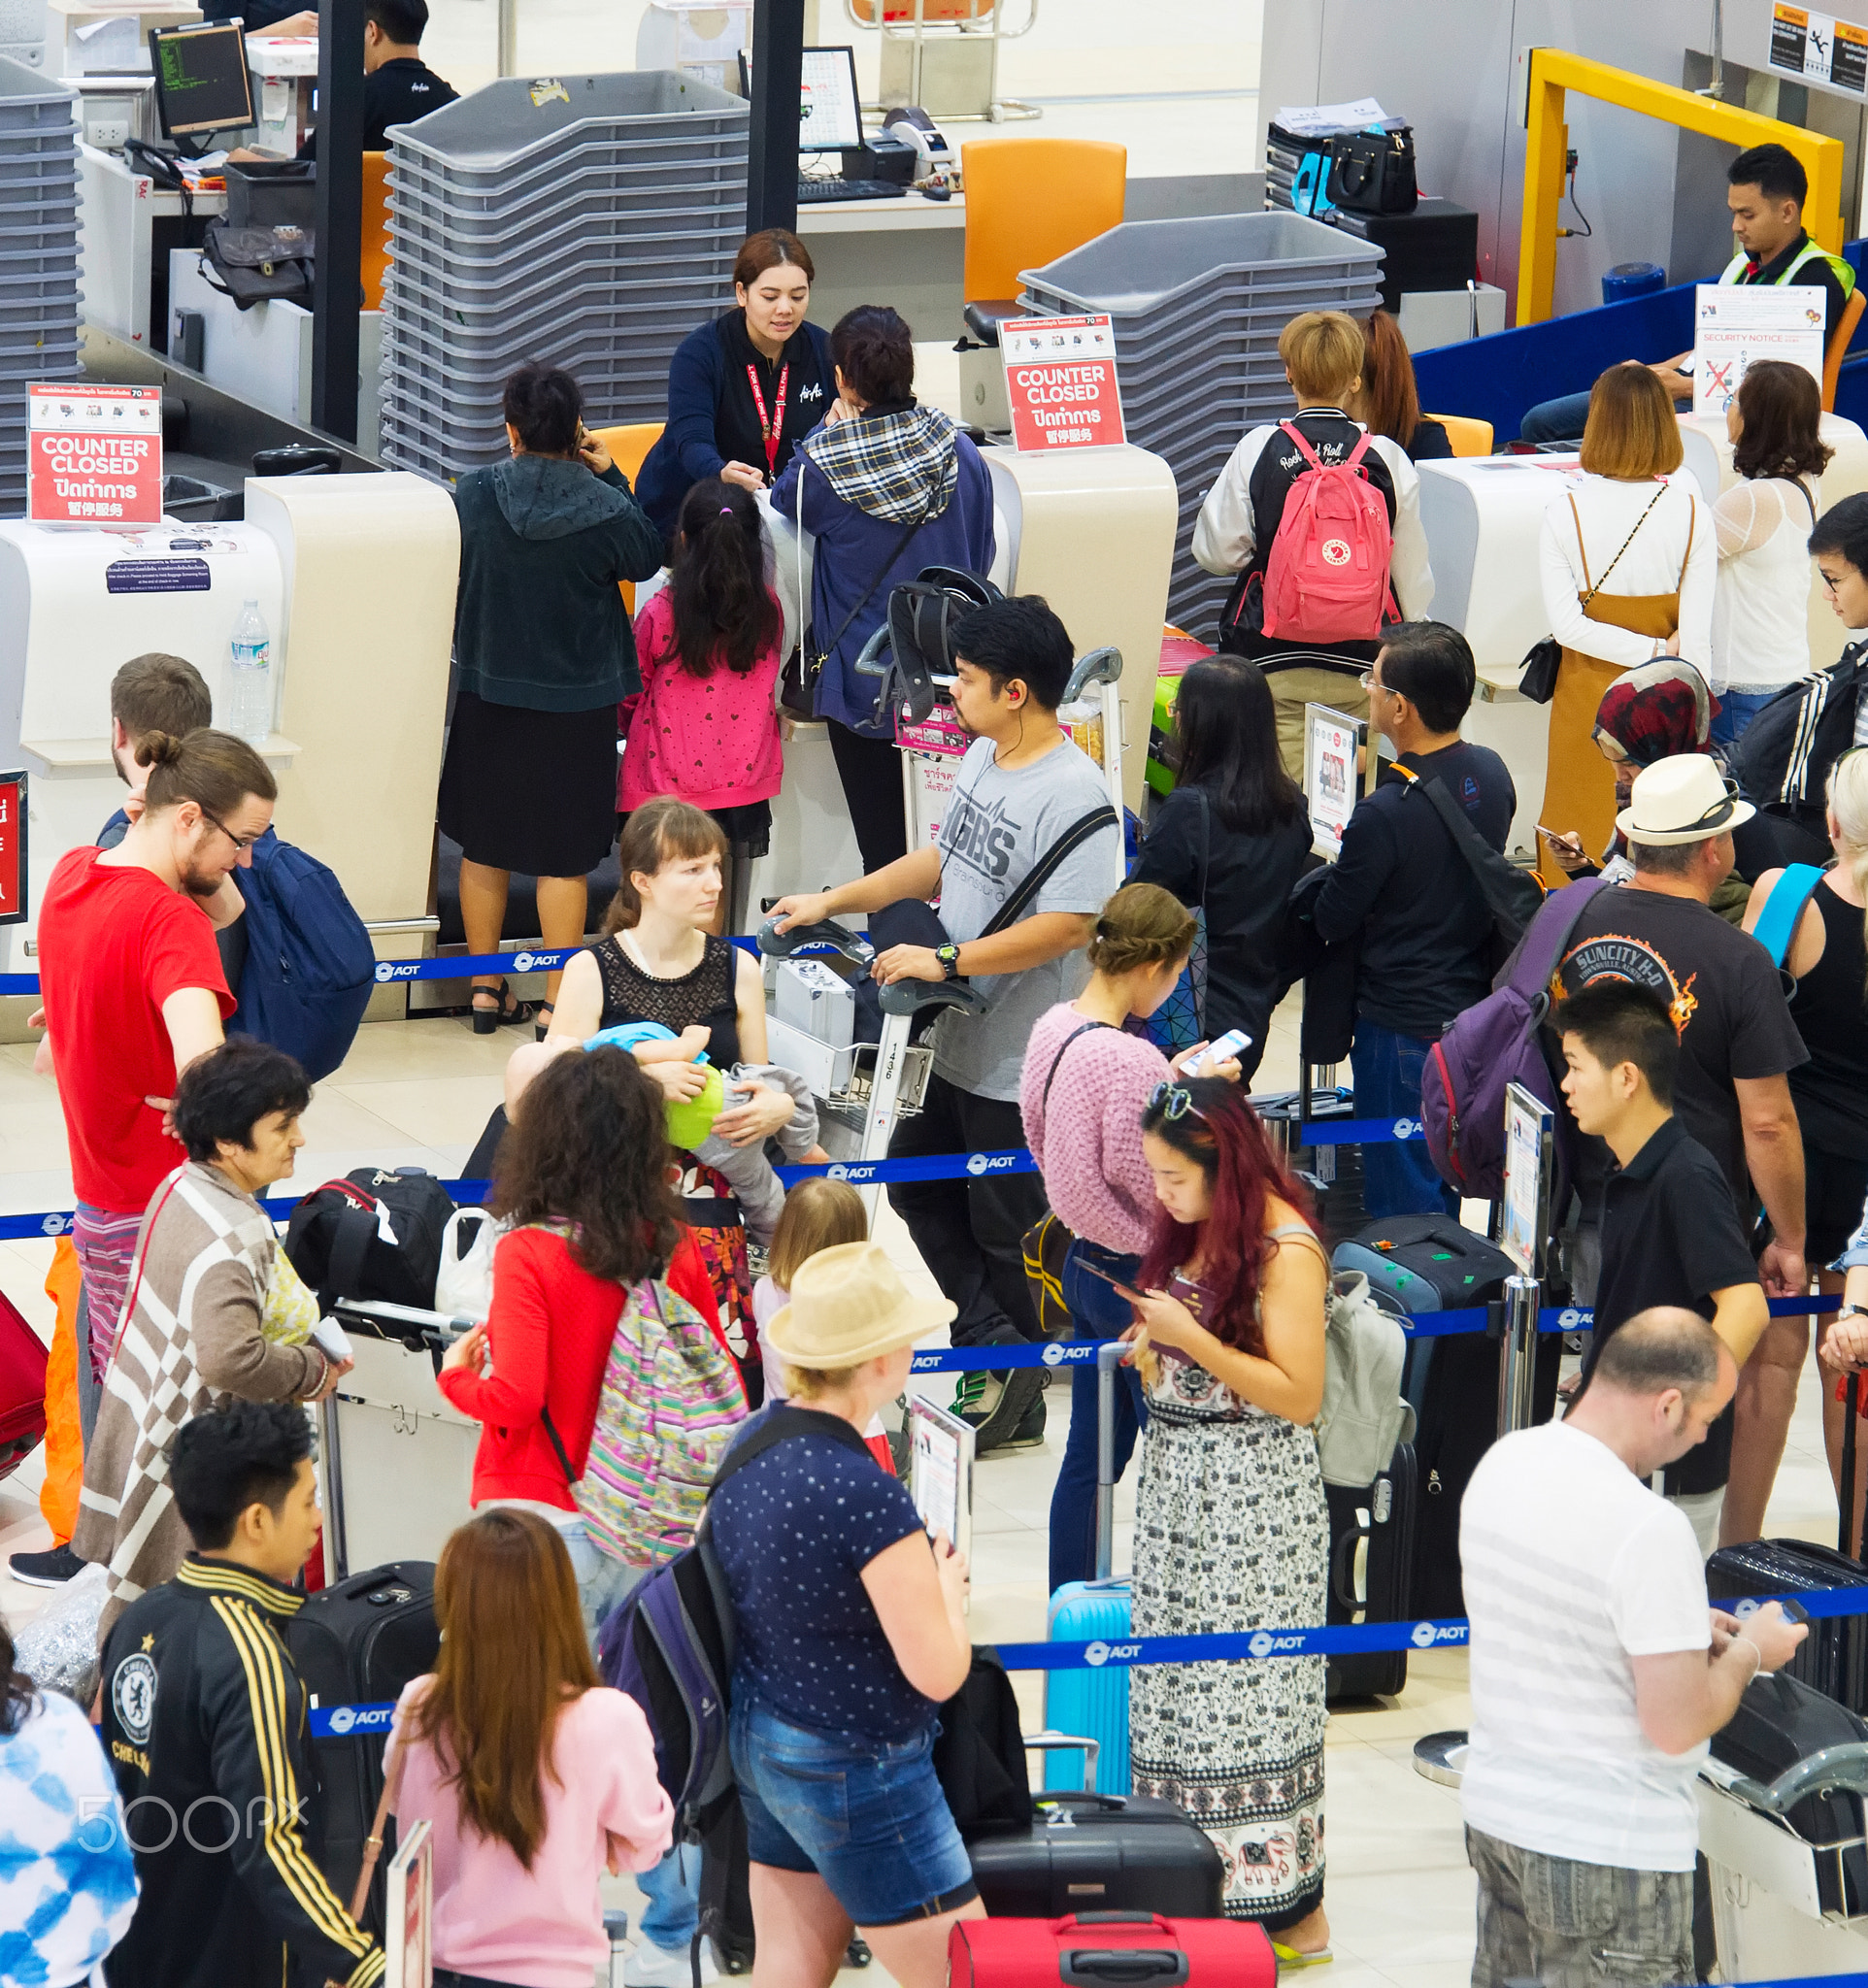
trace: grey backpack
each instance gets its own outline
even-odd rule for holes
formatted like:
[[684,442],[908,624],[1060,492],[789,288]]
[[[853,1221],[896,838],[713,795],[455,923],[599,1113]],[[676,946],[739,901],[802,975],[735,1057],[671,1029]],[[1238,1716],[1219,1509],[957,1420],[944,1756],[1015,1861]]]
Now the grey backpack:
[[1414,1435],[1415,1411],[1400,1392],[1408,1341],[1400,1323],[1374,1300],[1365,1274],[1340,1271],[1333,1275],[1326,1319],[1326,1361],[1322,1404],[1315,1428],[1324,1483],[1357,1489],[1371,1485],[1389,1466],[1396,1443]]

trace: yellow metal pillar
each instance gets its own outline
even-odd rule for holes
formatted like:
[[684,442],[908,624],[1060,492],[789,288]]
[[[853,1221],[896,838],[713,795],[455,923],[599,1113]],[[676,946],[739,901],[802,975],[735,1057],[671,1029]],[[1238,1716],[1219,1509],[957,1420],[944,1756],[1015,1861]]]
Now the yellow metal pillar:
[[1565,179],[1567,129],[1564,119],[1565,94],[1571,90],[1741,148],[1779,143],[1800,160],[1809,179],[1803,224],[1817,245],[1834,253],[1842,248],[1841,195],[1844,147],[1838,140],[1551,47],[1526,50],[1527,130],[1516,324],[1548,320],[1553,309],[1558,205]]

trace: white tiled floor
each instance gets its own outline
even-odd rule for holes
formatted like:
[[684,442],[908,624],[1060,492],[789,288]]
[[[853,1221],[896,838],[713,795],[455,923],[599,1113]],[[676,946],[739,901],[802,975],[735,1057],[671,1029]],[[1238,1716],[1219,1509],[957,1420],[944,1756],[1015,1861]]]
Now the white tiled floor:
[[[1467,1980],[1472,1945],[1472,1882],[1462,1853],[1456,1796],[1413,1773],[1410,1748],[1416,1737],[1466,1722],[1464,1657],[1442,1653],[1411,1659],[1409,1687],[1398,1700],[1334,1713],[1328,1731],[1328,1905],[1338,1957],[1328,1978],[1339,1988],[1458,1988]],[[319,1087],[306,1120],[312,1143],[299,1160],[298,1181],[311,1184],[361,1164],[417,1164],[453,1176],[498,1099],[504,1060],[519,1038],[513,1031],[477,1039],[462,1021],[428,1020],[366,1026],[341,1071]],[[1045,1447],[984,1460],[977,1473],[974,1626],[982,1641],[1039,1640],[1045,1633],[1047,1516],[1051,1490],[1068,1424],[1068,1390],[1058,1386],[1050,1395]],[[61,1123],[51,1083],[31,1074],[29,1049],[0,1049],[0,1212],[70,1206]],[[1833,1540],[1834,1506],[1821,1450],[1818,1384],[1807,1375],[1768,1521],[1771,1534]],[[44,1594],[11,1581],[2,1556],[49,1542],[36,1507],[40,1461],[36,1455],[0,1489],[0,1608],[17,1625],[42,1606]],[[51,1311],[41,1288],[50,1243],[0,1243],[0,1285],[44,1332]],[[1271,1091],[1295,1082],[1295,1015],[1288,1010],[1274,1019],[1269,1056],[1255,1087]],[[885,1211],[878,1232],[912,1278],[934,1290],[900,1225]],[[1134,1474],[1118,1495],[1116,1565],[1129,1562]],[[1042,1722],[1041,1680],[1030,1673],[1017,1680],[1029,1730]],[[615,1886],[618,1904],[633,1899],[633,1886]],[[845,1975],[882,1988],[883,1975]]]

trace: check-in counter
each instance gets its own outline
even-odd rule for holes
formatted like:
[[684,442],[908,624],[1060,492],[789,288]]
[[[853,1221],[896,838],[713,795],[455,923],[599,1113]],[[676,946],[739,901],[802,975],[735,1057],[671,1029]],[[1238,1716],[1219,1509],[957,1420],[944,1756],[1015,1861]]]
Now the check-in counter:
[[[1540,552],[1543,516],[1578,470],[1574,453],[1453,458],[1419,463],[1420,506],[1435,580],[1432,615],[1461,629],[1474,649],[1482,692],[1465,728],[1468,737],[1500,752],[1511,770],[1518,799],[1510,847],[1534,854],[1536,818],[1545,789],[1549,709],[1524,701],[1517,687],[1524,655],[1551,631],[1541,586]],[[1709,504],[1736,480],[1722,417],[1681,417],[1685,461],[1676,478],[1690,478]],[[1868,486],[1868,438],[1855,422],[1825,414],[1820,436],[1836,453],[1819,483],[1818,509]],[[1838,657],[1846,637],[1813,569],[1809,612],[1811,668],[1824,667]]]
[[28,919],[0,929],[0,972],[33,971],[38,913],[52,867],[69,848],[90,842],[123,796],[111,755],[109,682],[123,661],[154,649],[181,655],[200,669],[220,711],[227,687],[230,632],[247,600],[257,601],[271,636],[277,727],[260,749],[279,779],[278,832],[330,865],[386,958],[405,955],[428,925],[428,890],[458,562],[458,524],[448,492],[411,474],[250,480],[245,522],[124,531],[0,522],[0,766],[28,773]]

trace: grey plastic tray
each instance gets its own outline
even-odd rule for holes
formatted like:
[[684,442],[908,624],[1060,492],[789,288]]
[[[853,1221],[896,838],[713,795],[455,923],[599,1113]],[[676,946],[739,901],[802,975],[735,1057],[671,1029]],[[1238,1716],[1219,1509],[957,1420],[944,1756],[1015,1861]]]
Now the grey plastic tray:
[[466,214],[506,214],[519,202],[533,200],[556,187],[583,192],[594,185],[618,193],[651,189],[682,180],[725,185],[744,184],[750,167],[744,128],[716,134],[689,133],[678,140],[568,141],[560,150],[546,153],[528,167],[495,175],[475,167],[458,168],[390,146],[389,175],[392,185],[419,190]]
[[470,307],[463,303],[446,305],[429,295],[416,279],[395,285],[393,297],[385,278],[384,308],[394,315],[407,313],[440,330],[458,329],[504,335],[520,344],[541,330],[587,312],[607,314],[618,327],[667,335],[669,353],[698,324],[716,315],[731,300],[728,285],[711,282],[684,287],[684,296],[636,305],[618,300],[627,294],[613,281],[586,283],[564,289],[551,284],[506,309]]
[[74,122],[77,92],[49,80],[41,73],[9,57],[0,56],[0,132]]
[[555,202],[546,196],[526,205],[515,218],[491,221],[476,216],[472,225],[420,193],[393,190],[388,200],[389,227],[397,239],[431,246],[454,255],[490,256],[520,248],[542,227],[584,229],[591,240],[619,240],[676,234],[707,235],[744,225],[746,199],[744,188],[696,187],[673,206],[641,204],[633,208],[618,207],[613,194],[599,189]]
[[1308,281],[1351,282],[1364,270],[1380,271],[1383,251],[1305,216],[1274,212],[1123,223],[1042,268],[1019,273],[1027,292],[1060,312],[1099,312],[1143,316],[1190,295],[1210,295],[1220,278],[1230,274],[1286,283],[1299,272]]
[[469,256],[407,238],[398,227],[390,237],[392,258],[402,267],[420,271],[429,289],[450,302],[457,291],[470,300],[487,293],[510,293],[516,283],[545,267],[562,272],[567,280],[589,271],[610,275],[620,284],[659,285],[701,277],[712,265],[724,281],[744,233],[743,219],[714,232],[621,239],[591,233],[579,223],[538,234],[532,243],[490,255]]
[[751,109],[745,100],[673,71],[656,70],[556,78],[549,90],[532,79],[503,78],[396,131],[394,153],[426,159],[448,174],[500,176],[508,181],[543,155],[557,156],[580,142],[680,142],[712,138],[747,128]]
[[683,165],[647,171],[602,171],[561,179],[532,193],[502,204],[465,205],[450,194],[401,172],[390,174],[388,208],[401,223],[447,229],[450,238],[460,243],[510,240],[542,221],[602,217],[670,227],[685,224],[708,225],[711,215],[745,212],[745,173],[717,178],[702,178],[702,169]]
[[[391,324],[384,329],[384,367],[386,374],[392,362],[399,377],[426,381],[432,387],[474,398],[499,394],[516,364],[507,358],[466,356],[438,340],[406,326]],[[531,356],[572,372],[582,384],[588,378],[640,384],[658,383],[665,392],[668,375],[667,355],[619,356],[611,348],[607,333],[601,330],[569,332],[543,342]]]

